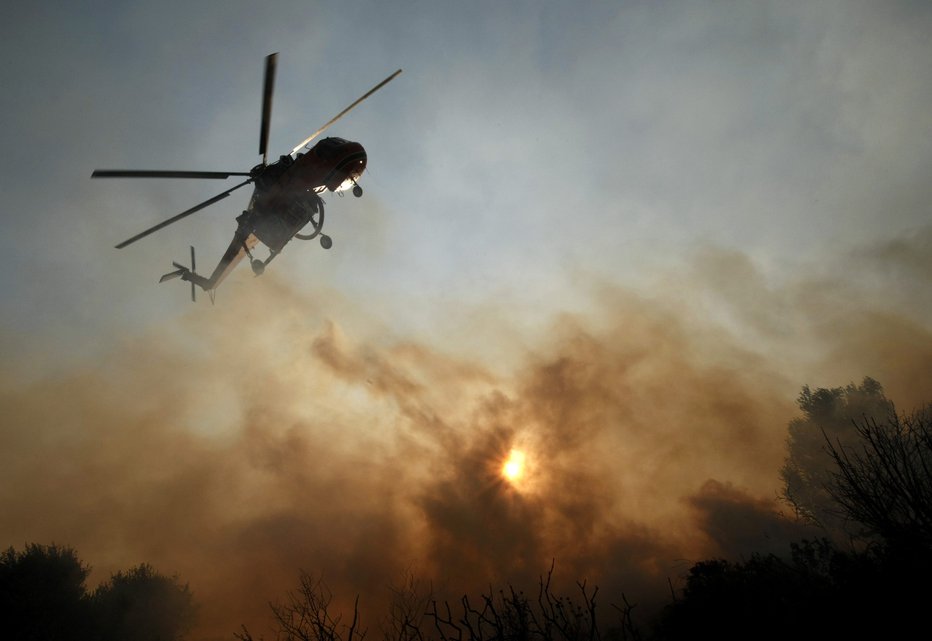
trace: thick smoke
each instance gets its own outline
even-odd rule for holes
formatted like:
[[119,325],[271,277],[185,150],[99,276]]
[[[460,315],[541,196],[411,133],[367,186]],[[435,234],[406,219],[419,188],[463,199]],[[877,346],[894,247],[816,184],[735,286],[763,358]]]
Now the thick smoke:
[[[391,587],[410,574],[431,583],[439,596],[452,598],[508,582],[529,586],[555,562],[555,577],[598,584],[603,599],[661,602],[692,561],[777,550],[806,533],[780,512],[779,493],[786,429],[800,385],[841,385],[869,374],[882,382],[896,402],[917,403],[930,386],[932,334],[911,306],[891,307],[879,288],[808,278],[787,285],[769,283],[743,255],[710,251],[694,262],[691,280],[644,295],[609,286],[597,288],[596,315],[555,317],[546,339],[503,368],[494,344],[473,357],[366,326],[364,312],[294,292],[270,274],[241,294],[233,293],[214,308],[197,307],[177,326],[124,342],[92,367],[26,385],[4,374],[0,459],[0,542],[16,546],[29,542],[70,544],[94,568],[93,581],[142,561],[187,580],[201,607],[196,638],[228,638],[244,623],[260,634],[271,624],[267,604],[295,586],[299,569],[319,575],[334,591],[338,608],[360,593],[363,613],[373,629],[385,610]],[[915,241],[871,253],[871,259],[894,265],[888,252],[907,257],[897,278],[921,280],[912,270]],[[525,474],[511,483],[500,469],[512,448],[526,453]]]

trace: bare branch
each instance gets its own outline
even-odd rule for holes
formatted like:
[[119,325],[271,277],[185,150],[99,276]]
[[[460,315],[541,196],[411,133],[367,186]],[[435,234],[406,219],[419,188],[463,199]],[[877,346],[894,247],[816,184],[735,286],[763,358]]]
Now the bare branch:
[[827,489],[845,515],[863,526],[867,534],[890,542],[932,545],[932,424],[923,411],[911,417],[892,416],[884,424],[867,417],[855,424],[860,441],[860,447],[845,446],[839,442],[826,439],[828,450],[837,468]]

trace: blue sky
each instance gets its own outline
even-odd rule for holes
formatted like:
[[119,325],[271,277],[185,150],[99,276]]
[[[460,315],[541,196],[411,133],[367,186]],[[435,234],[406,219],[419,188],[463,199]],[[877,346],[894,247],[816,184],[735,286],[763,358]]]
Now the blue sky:
[[[675,559],[736,549],[700,527],[684,506],[699,494],[759,516],[770,541],[778,538],[760,508],[776,495],[786,426],[800,385],[836,386],[874,375],[904,410],[927,401],[932,372],[931,253],[932,95],[932,10],[924,2],[269,2],[49,2],[7,8],[0,30],[3,127],[0,343],[4,353],[6,485],[24,487],[22,495],[0,494],[0,506],[19,518],[0,533],[0,546],[47,539],[78,545],[100,573],[148,560],[188,578],[207,603],[205,632],[239,628],[223,599],[245,612],[287,589],[296,563],[323,564],[353,588],[390,578],[399,567],[366,555],[384,525],[399,564],[423,564],[425,575],[484,580],[457,565],[446,542],[470,544],[509,571],[533,574],[555,549],[568,549],[570,571],[618,566],[604,578],[611,585],[651,585]],[[187,285],[156,282],[195,245],[200,266],[211,265],[227,246],[248,189],[121,251],[114,244],[227,188],[233,181],[91,181],[95,167],[246,171],[257,163],[263,57],[279,51],[271,131],[271,153],[284,153],[396,68],[404,72],[328,132],[364,144],[369,156],[364,198],[326,196],[331,250],[295,240],[258,280],[243,266],[219,288],[215,305],[189,303]],[[527,448],[536,483],[489,505],[474,472],[516,443]],[[170,548],[188,535],[180,526],[150,540],[145,533],[170,516],[187,519],[210,551]],[[459,513],[496,520],[512,547],[451,525]],[[59,457],[69,458],[55,482],[81,489],[83,500],[65,504],[36,471]],[[349,543],[307,513],[307,485],[326,488],[336,499],[313,504],[323,521],[356,527]],[[575,483],[597,487],[589,501],[541,500],[542,492]],[[234,549],[243,565],[217,574],[208,563]],[[572,529],[570,513],[593,517],[585,534]],[[618,552],[619,540],[661,568]]]

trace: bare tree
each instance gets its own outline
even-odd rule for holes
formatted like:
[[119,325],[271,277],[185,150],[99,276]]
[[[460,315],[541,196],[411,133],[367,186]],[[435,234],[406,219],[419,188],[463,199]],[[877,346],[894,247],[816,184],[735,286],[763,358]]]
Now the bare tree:
[[826,437],[829,452],[837,467],[827,489],[846,517],[862,525],[866,534],[880,538],[889,543],[899,545],[920,545],[932,551],[932,405],[910,416],[899,417],[894,414],[881,423],[869,416],[855,422],[860,445],[852,446]]
[[[399,586],[391,586],[392,600],[389,612],[381,627],[383,641],[603,641],[595,611],[598,588],[589,588],[584,581],[576,583],[580,595],[576,598],[556,595],[551,586],[553,566],[539,581],[537,599],[533,600],[511,586],[496,593],[491,588],[476,601],[464,595],[455,608],[447,600],[441,603],[434,599],[432,588],[408,574]],[[288,594],[284,602],[270,605],[278,630],[278,641],[362,641],[367,633],[359,627],[358,596],[355,603],[351,623],[342,625],[340,615],[331,614],[332,593],[320,581],[302,572],[299,590]],[[640,635],[631,616],[634,607],[623,596],[624,607],[613,606],[619,614],[619,625],[608,632],[610,640],[639,641]],[[256,641],[244,626],[242,632],[234,635],[241,641]]]
[[422,631],[422,626],[428,614],[429,607],[433,600],[433,591],[432,586],[417,579],[414,575],[409,573],[405,575],[400,585],[393,585],[389,587],[392,594],[389,613],[382,625],[382,640],[387,641],[424,641],[425,637]]
[[[269,604],[277,624],[279,641],[361,641],[365,638],[366,630],[360,630],[359,623],[358,594],[355,600],[352,619],[349,624],[342,623],[342,614],[333,615],[330,610],[333,594],[320,580],[303,571],[300,575],[300,586],[296,592],[289,592],[284,602]],[[234,635],[242,641],[255,641],[244,625],[243,632]]]
[[[590,589],[585,582],[577,582],[579,598],[556,595],[551,586],[553,567],[546,576],[540,578],[536,601],[532,601],[522,592],[511,586],[495,594],[491,589],[480,597],[478,605],[463,595],[456,609],[446,602],[441,605],[434,601],[429,612],[440,641],[601,641],[602,637],[596,612],[597,587]],[[632,606],[625,600],[624,607],[615,606],[620,614],[621,624],[611,635],[615,638],[638,640],[639,636],[631,618]]]

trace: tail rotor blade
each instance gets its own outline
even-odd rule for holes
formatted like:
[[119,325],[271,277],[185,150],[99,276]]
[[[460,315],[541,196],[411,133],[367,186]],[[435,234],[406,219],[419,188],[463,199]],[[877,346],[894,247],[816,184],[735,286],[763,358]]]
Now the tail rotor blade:
[[[193,246],[190,246],[191,256],[191,272],[196,274],[195,250]],[[191,298],[192,302],[196,302],[196,289],[194,280],[192,278],[191,285]]]
[[277,53],[273,53],[266,57],[266,65],[264,77],[262,115],[260,134],[259,154],[263,156],[263,165],[267,164],[267,152],[273,95],[277,62]]

